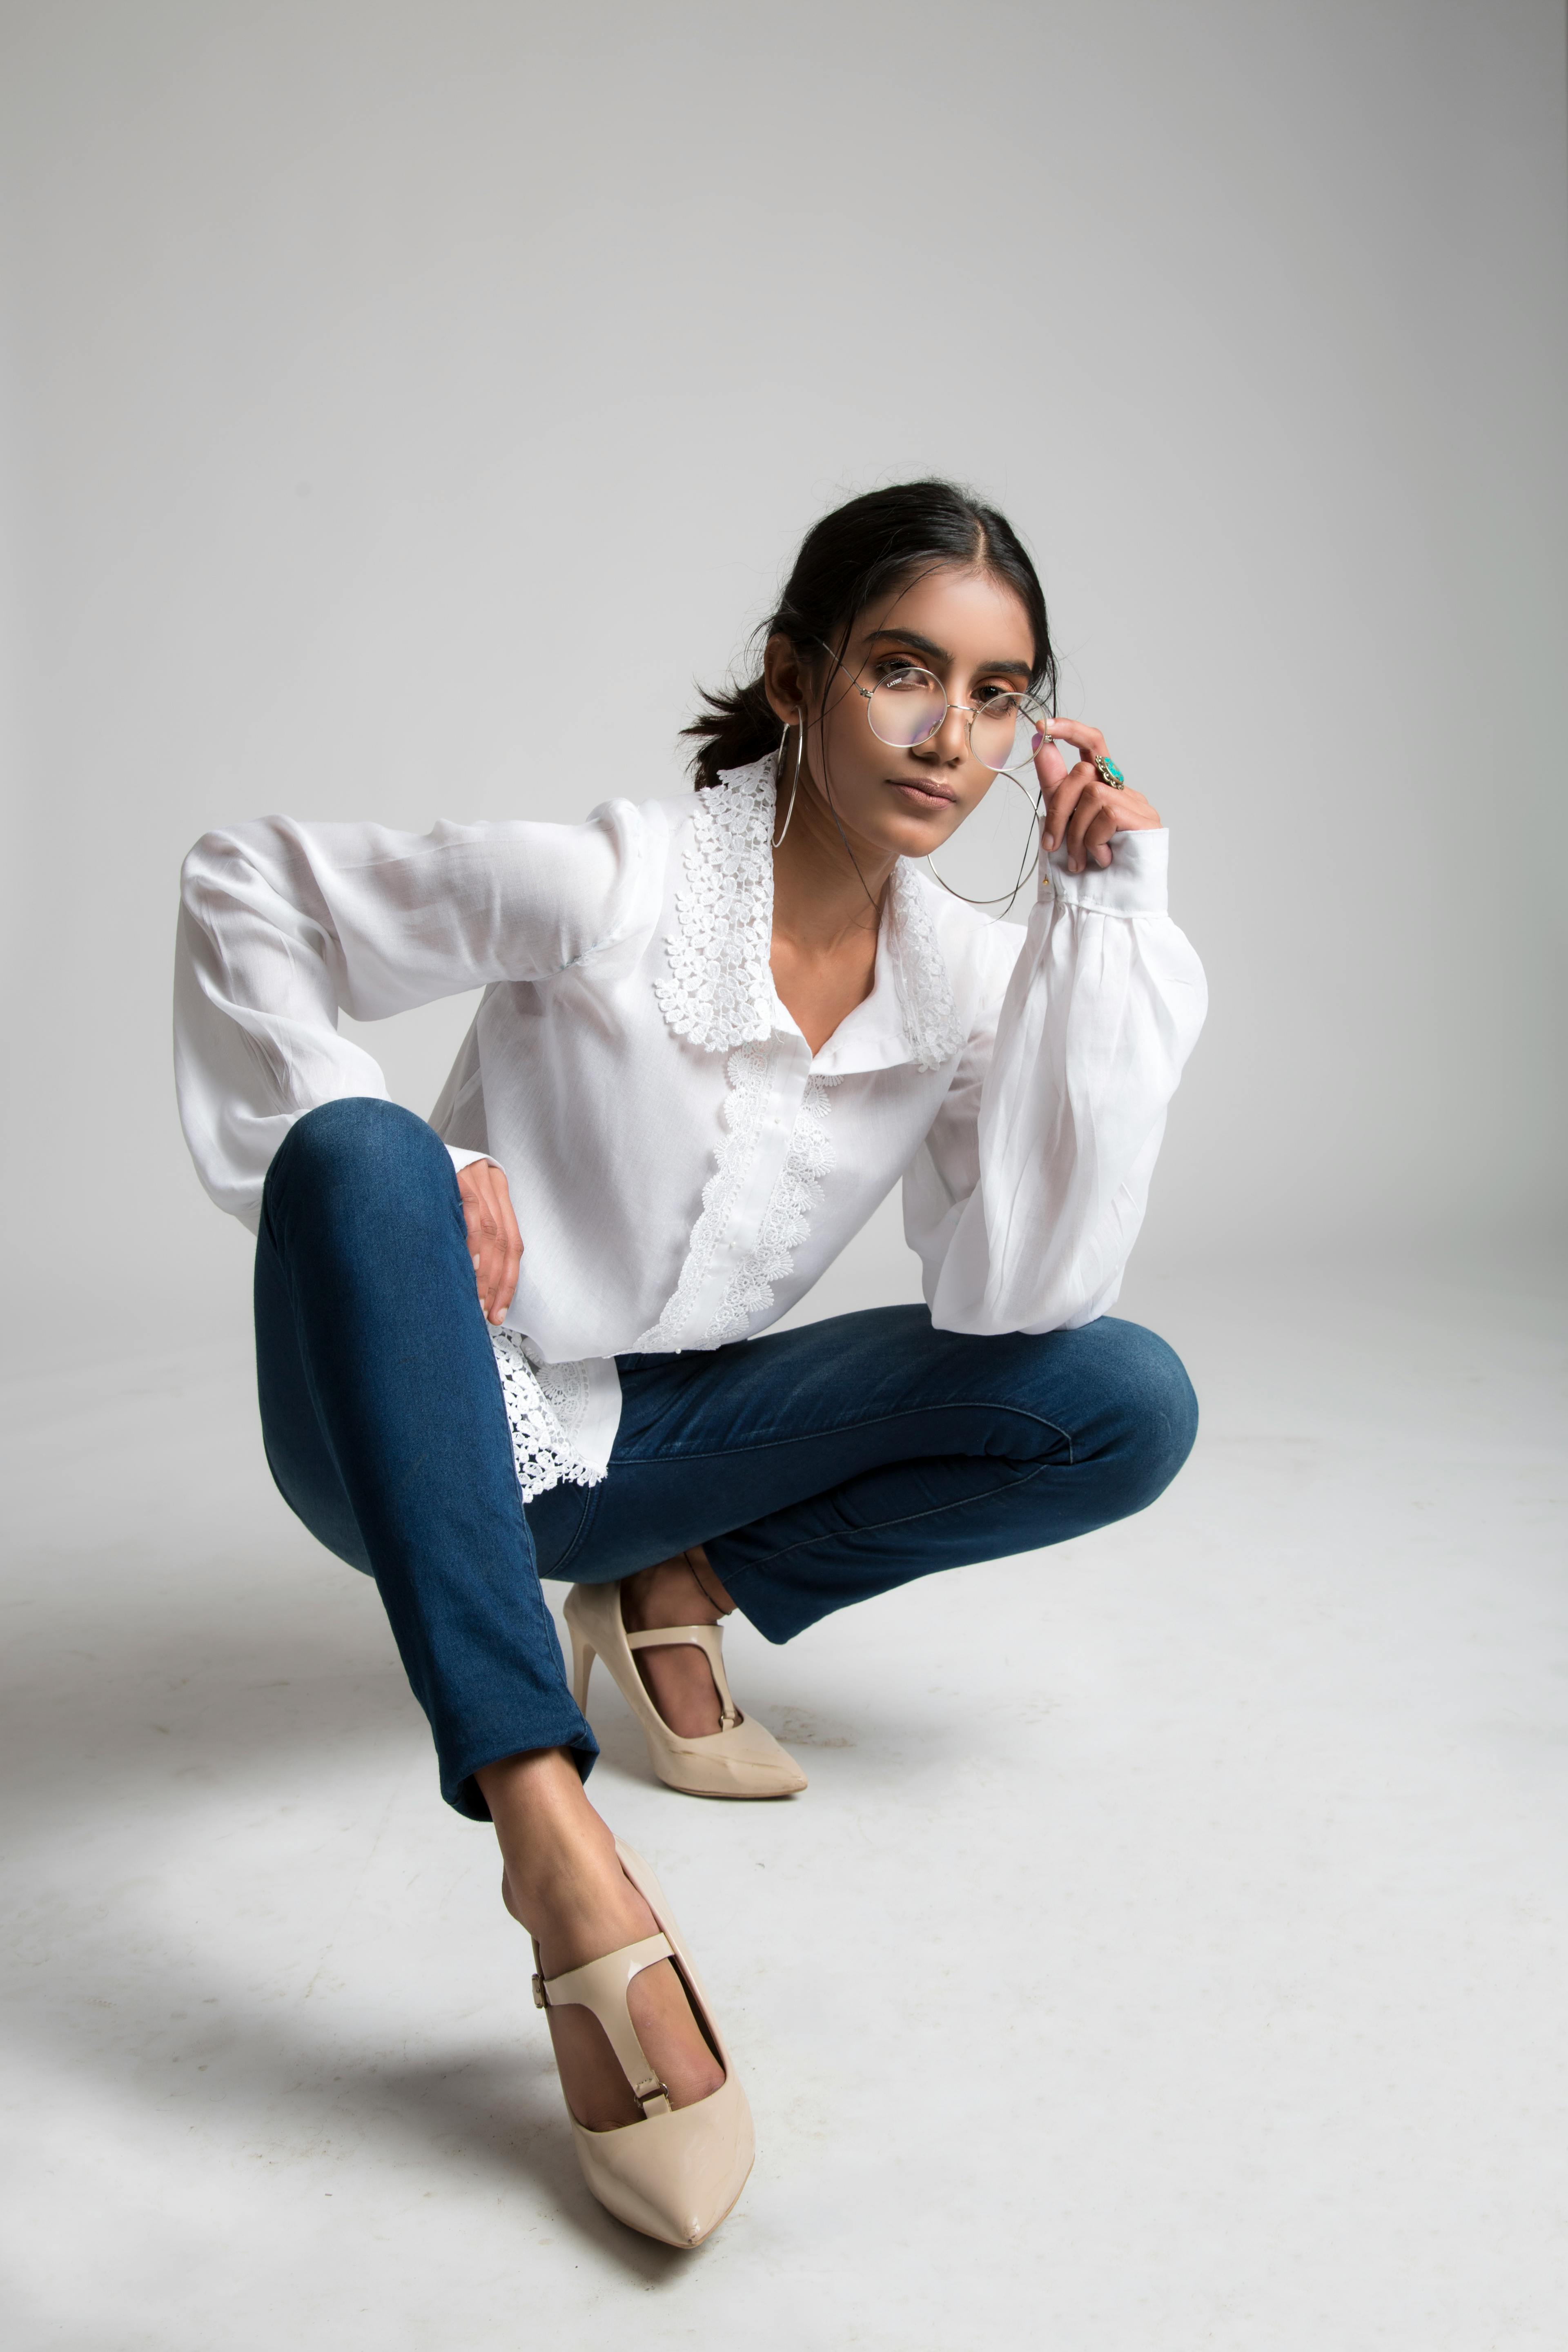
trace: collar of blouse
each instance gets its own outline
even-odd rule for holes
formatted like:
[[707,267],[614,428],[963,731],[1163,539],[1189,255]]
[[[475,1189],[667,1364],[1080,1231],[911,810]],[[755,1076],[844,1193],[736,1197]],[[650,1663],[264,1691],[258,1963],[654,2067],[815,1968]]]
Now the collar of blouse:
[[[696,794],[672,923],[666,940],[665,969],[653,984],[670,1032],[714,1054],[799,1030],[773,988],[771,967],[773,880],[774,761],[771,757],[723,774],[720,783]],[[811,1066],[826,1076],[911,1062],[921,1070],[935,1070],[959,1052],[965,1034],[938,935],[931,887],[905,858],[899,861],[884,900],[872,993],[841,1023]]]

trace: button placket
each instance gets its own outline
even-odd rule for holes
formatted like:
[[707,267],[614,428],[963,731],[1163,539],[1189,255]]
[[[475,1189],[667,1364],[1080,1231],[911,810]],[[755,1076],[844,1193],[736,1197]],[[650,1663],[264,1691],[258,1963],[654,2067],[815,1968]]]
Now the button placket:
[[707,1344],[714,1344],[707,1335],[734,1280],[756,1248],[763,1223],[781,1178],[808,1082],[810,1055],[803,1039],[775,1030],[772,1042],[765,1110],[759,1120],[756,1145],[743,1185],[738,1189],[726,1226],[715,1246],[694,1324],[702,1328]]

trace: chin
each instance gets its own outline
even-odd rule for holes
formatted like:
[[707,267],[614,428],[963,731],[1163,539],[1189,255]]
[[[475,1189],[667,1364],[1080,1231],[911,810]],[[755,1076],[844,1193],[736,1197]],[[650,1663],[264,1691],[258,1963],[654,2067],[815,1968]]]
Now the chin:
[[869,807],[852,814],[844,811],[846,823],[868,843],[889,855],[921,858],[939,847],[957,830],[963,813],[955,816],[950,807],[933,808],[929,814],[917,808],[891,804],[887,798],[873,799]]
[[949,804],[938,804],[928,811],[913,804],[883,809],[883,828],[889,838],[897,837],[900,841],[918,841],[921,854],[931,847],[939,847],[958,830],[967,812]]

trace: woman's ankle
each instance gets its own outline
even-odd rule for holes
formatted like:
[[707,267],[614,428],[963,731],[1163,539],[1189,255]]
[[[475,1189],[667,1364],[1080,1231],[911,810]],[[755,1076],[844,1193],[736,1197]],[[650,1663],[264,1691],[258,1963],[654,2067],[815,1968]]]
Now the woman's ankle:
[[[502,1759],[475,1774],[490,1810],[503,1853],[508,1906],[537,1941],[541,1974],[547,1980],[658,1932],[654,1913],[622,1869],[612,1833],[588,1801],[569,1750],[554,1749]],[[641,1969],[627,1988],[627,2006],[637,2033],[676,2108],[699,2103],[721,2086],[724,2074],[701,2032],[670,1961]],[[608,2130],[640,2121],[643,2111],[596,2018],[580,2005],[550,2008],[549,2024],[567,2104],[577,2120],[594,2130]]]
[[702,1547],[697,1545],[623,1580],[621,1588],[622,1616],[628,1632],[648,1631],[681,1623],[717,1623],[734,1610],[735,1603],[714,1571]]
[[553,1749],[509,1758],[481,1769],[475,1776],[490,1811],[503,1858],[508,1906],[538,1943],[547,1974],[580,1965],[649,1932],[647,1908],[621,1869],[612,1832],[586,1797],[574,1760],[568,1750]]

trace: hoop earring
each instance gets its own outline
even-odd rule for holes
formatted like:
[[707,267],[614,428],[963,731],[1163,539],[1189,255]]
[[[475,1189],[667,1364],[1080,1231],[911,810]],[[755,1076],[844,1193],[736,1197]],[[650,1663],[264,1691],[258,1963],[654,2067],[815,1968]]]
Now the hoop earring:
[[[1005,906],[1005,912],[1010,911],[1026,882],[1031,862],[1030,853],[1026,850],[1018,876],[1009,893],[989,898],[973,898],[949,885],[935,867],[931,854],[928,853],[925,861],[932,877],[943,889],[964,903],[976,907]],[[1037,786],[1032,795],[1020,778],[1008,770],[1003,772],[1033,803],[1035,851],[1034,862],[1037,864],[1040,846],[1038,826],[1044,820],[1044,804]]]
[[[796,756],[792,781],[789,804],[783,826],[773,841],[775,849],[782,844],[789,829],[795,811],[804,749],[804,720],[798,711],[796,719],[797,738]],[[785,726],[775,759],[775,808],[778,793],[782,788],[784,761],[789,729]]]

